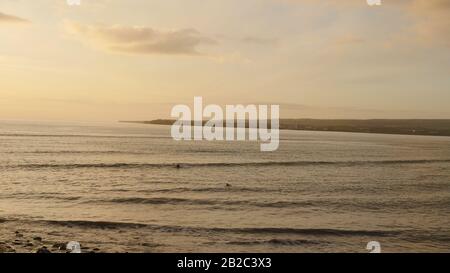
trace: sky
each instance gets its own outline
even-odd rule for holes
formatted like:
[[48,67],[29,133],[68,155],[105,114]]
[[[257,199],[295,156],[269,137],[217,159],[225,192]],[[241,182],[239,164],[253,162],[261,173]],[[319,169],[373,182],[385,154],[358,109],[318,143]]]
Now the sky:
[[206,104],[279,104],[282,118],[450,118],[450,0],[383,0],[381,6],[369,6],[364,0],[81,0],[81,6],[69,6],[65,0],[0,0],[0,119],[97,121],[144,120],[169,117],[171,108],[177,104],[193,104],[193,96],[202,96]]

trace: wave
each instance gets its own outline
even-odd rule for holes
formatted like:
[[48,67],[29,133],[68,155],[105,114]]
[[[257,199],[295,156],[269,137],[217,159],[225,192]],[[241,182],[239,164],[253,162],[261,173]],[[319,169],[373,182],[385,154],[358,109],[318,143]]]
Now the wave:
[[[396,235],[403,233],[404,231],[399,230],[395,231],[383,230],[361,230],[339,229],[304,228],[265,227],[261,227],[255,228],[251,227],[247,228],[235,228],[207,227],[177,226],[161,225],[137,223],[123,222],[95,221],[74,221],[44,220],[38,220],[37,222],[44,224],[71,227],[101,229],[148,229],[156,231],[167,232],[210,233],[223,233],[258,234],[271,234],[302,235],[325,236],[375,236],[384,237]],[[279,242],[273,241],[272,243],[281,243]]]
[[260,208],[307,208],[312,207],[324,209],[332,209],[337,210],[342,209],[349,210],[360,209],[358,210],[376,211],[380,209],[388,209],[395,210],[400,209],[404,210],[438,208],[446,208],[450,205],[450,201],[444,198],[433,200],[417,200],[413,203],[411,199],[397,200],[384,200],[380,201],[376,200],[322,200],[278,201],[237,200],[215,199],[195,199],[179,198],[157,197],[150,198],[142,197],[130,197],[128,198],[118,198],[90,201],[87,203],[106,203],[155,205],[194,206],[209,206],[213,209],[230,210],[243,209],[247,209],[251,207]]
[[126,138],[141,139],[171,139],[171,137],[169,136],[149,136],[127,135],[108,135],[74,134],[37,134],[15,133],[0,133],[0,137],[34,137],[63,138],[81,138],[79,137],[86,138],[112,138],[117,139],[115,138],[122,139]]
[[100,154],[104,154],[108,155],[113,154],[136,155],[141,155],[156,154],[154,153],[147,152],[125,151],[116,151],[112,150],[108,151],[82,151],[68,150],[64,151],[61,150],[57,151],[9,151],[3,152],[1,153],[8,154],[49,154],[53,155],[58,154],[95,154],[93,155]]
[[81,200],[84,198],[81,196],[68,196],[64,194],[58,193],[44,193],[46,192],[41,193],[21,192],[16,192],[12,193],[4,194],[5,193],[0,194],[0,198],[8,199],[13,198],[11,199],[28,200],[42,200],[63,201],[76,201]]
[[[173,193],[196,192],[205,192],[218,193],[235,192],[239,193],[246,192],[263,192],[261,193],[270,192],[298,192],[295,190],[282,189],[274,188],[275,189],[252,187],[253,188],[245,187],[210,187],[196,188],[178,187],[173,188],[155,189],[143,190],[136,191],[139,193]],[[119,189],[117,190],[111,190],[114,191],[124,191]]]
[[302,201],[296,202],[286,201],[266,202],[262,202],[243,200],[227,200],[205,199],[197,199],[175,198],[158,197],[152,198],[147,198],[131,197],[129,198],[116,198],[108,200],[103,200],[98,202],[116,203],[125,204],[139,204],[162,205],[197,205],[201,206],[203,205],[210,206],[214,207],[218,209],[229,209],[227,210],[235,209],[238,205],[241,209],[249,206],[254,207],[259,207],[282,208],[300,206],[310,206],[314,204],[309,201]]
[[259,245],[268,244],[273,245],[290,246],[311,245],[323,244],[323,242],[321,242],[314,240],[292,239],[272,239],[268,240],[264,240],[244,241],[231,241],[226,243],[226,244],[233,245],[242,245],[246,246],[255,245]]
[[188,206],[194,206],[203,207],[212,210],[234,211],[239,210],[251,210],[264,208],[279,209],[305,209],[312,208],[316,210],[331,210],[336,211],[340,210],[351,211],[355,210],[364,211],[379,211],[380,209],[392,211],[400,211],[404,212],[421,210],[442,209],[446,209],[450,207],[450,201],[446,196],[439,198],[421,200],[405,199],[383,200],[375,200],[343,199],[335,200],[331,199],[319,200],[312,199],[304,200],[282,200],[284,201],[270,200],[263,201],[258,199],[246,200],[214,199],[196,199],[182,198],[160,197],[134,197],[95,199],[86,198],[81,196],[70,196],[58,194],[46,193],[16,193],[12,194],[0,194],[0,198],[7,199],[32,200],[63,202],[77,202],[78,204],[97,205],[106,204],[129,205],[170,206],[181,208]]
[[251,206],[252,207],[261,207],[278,208],[315,206],[314,202],[310,201],[285,201],[263,202],[247,200],[228,200],[206,199],[198,199],[176,198],[156,197],[152,198],[136,197],[131,197],[129,198],[115,198],[107,200],[99,200],[97,201],[103,203],[136,204],[163,205],[201,205],[214,206],[219,209],[235,209],[236,206],[243,208]]
[[180,169],[187,168],[228,167],[255,167],[278,166],[309,166],[324,165],[347,166],[370,165],[385,165],[408,164],[421,164],[444,163],[450,163],[450,159],[420,159],[418,160],[386,160],[364,161],[276,161],[254,162],[228,162],[206,163],[92,163],[58,164],[30,164],[8,165],[3,165],[2,168],[40,169],[47,168],[68,169],[91,168],[109,168],[132,169],[159,168],[176,168],[179,164]]

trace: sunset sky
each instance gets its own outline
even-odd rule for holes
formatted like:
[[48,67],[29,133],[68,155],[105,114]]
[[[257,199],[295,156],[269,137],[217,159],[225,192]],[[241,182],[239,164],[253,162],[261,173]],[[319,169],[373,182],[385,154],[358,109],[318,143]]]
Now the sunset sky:
[[118,120],[142,120],[168,117],[172,106],[179,103],[191,103],[194,96],[202,96],[207,103],[281,104],[281,117],[338,118],[450,118],[450,0],[384,0],[382,6],[369,7],[364,0],[82,0],[81,6],[68,6],[65,0],[0,0],[0,119],[113,121]]

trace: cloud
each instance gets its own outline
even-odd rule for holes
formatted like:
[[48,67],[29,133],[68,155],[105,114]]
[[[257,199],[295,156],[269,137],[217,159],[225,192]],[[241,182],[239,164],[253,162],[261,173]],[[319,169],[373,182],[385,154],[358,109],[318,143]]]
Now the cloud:
[[10,15],[0,12],[0,24],[6,23],[15,24],[25,23],[29,23],[29,21],[25,19],[12,15]]
[[195,29],[165,30],[160,30],[148,27],[134,26],[126,26],[116,25],[112,26],[94,25],[84,25],[76,23],[66,23],[66,29],[69,33],[90,44],[114,52],[148,55],[153,54],[178,55],[206,55],[199,50],[199,47],[206,45],[213,45],[217,43],[216,41],[203,35]]

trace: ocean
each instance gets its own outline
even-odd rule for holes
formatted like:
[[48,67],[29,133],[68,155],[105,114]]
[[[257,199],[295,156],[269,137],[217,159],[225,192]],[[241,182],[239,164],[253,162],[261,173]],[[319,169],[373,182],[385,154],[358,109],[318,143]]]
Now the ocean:
[[[43,243],[76,241],[102,252],[367,252],[368,241],[379,241],[382,252],[450,252],[450,137],[415,136],[303,131],[281,131],[280,149],[274,152],[261,152],[259,142],[242,142],[174,141],[170,136],[170,126],[117,123],[80,123],[0,121],[0,241],[7,241],[19,232],[26,238],[41,237]],[[17,251],[28,251],[24,246]]]

